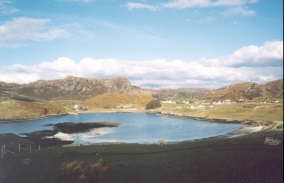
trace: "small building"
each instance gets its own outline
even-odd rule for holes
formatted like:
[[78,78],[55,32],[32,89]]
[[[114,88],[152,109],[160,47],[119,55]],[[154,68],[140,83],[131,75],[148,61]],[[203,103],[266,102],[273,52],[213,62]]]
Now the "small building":
[[205,106],[200,105],[198,106],[195,107],[199,109],[205,108]]
[[176,103],[171,100],[166,100],[168,101],[162,101],[162,103],[167,103],[171,104]]
[[221,101],[215,102],[217,101],[213,102],[213,104],[222,104],[222,102]]
[[231,104],[231,100],[228,100],[228,99],[224,101],[224,103],[229,104]]
[[75,110],[79,110],[79,106],[80,105],[76,104],[74,105],[73,106],[74,111]]

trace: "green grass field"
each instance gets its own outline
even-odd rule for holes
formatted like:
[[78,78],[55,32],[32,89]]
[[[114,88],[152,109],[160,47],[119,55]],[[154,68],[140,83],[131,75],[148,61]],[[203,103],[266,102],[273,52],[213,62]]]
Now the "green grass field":
[[[276,132],[270,131],[237,138],[225,139],[211,139],[186,142],[161,146],[153,144],[148,145],[130,144],[94,145],[46,149],[33,152],[27,152],[15,155],[7,156],[0,160],[0,183],[29,183],[36,182],[44,183],[63,182],[56,178],[60,171],[62,163],[68,163],[76,161],[83,161],[90,164],[96,163],[99,159],[103,159],[107,169],[106,173],[98,177],[97,182],[108,183],[125,183],[129,182],[156,183],[213,182],[278,182],[283,182],[283,143],[276,146],[265,145],[264,140],[266,136],[273,137],[279,139],[283,142],[283,132]],[[23,164],[24,158],[31,158],[31,164]],[[65,182],[81,182],[74,180],[65,180]]]

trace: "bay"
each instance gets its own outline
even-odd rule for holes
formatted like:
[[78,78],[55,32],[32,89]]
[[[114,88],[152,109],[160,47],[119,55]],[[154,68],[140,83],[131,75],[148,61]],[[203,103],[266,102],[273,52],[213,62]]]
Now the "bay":
[[199,139],[217,136],[226,134],[245,126],[241,124],[234,124],[214,123],[203,121],[198,121],[188,118],[183,118],[144,113],[83,113],[85,114],[67,115],[65,116],[51,117],[39,120],[16,122],[10,122],[0,123],[0,133],[13,133],[18,135],[22,133],[28,133],[36,131],[52,129],[52,126],[46,126],[44,125],[66,122],[74,122],[76,123],[109,121],[122,123],[119,127],[94,129],[93,131],[87,133],[67,134],[57,134],[57,136],[67,140],[74,140],[74,143],[89,143],[112,142],[139,143],[149,142],[150,143],[157,143],[158,139],[163,139],[169,142],[175,142],[179,141]]

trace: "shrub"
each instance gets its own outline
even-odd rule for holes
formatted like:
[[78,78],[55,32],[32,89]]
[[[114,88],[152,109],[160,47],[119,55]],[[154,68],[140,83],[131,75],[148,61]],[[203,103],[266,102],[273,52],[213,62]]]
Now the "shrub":
[[102,159],[99,159],[97,163],[89,165],[88,163],[75,161],[70,163],[62,163],[61,170],[57,176],[58,181],[61,182],[76,182],[81,183],[90,182],[94,182],[98,181],[101,176],[107,171],[107,168],[104,163]]
[[145,108],[146,109],[154,109],[162,106],[161,105],[161,104],[159,100],[152,100],[148,103],[147,104]]

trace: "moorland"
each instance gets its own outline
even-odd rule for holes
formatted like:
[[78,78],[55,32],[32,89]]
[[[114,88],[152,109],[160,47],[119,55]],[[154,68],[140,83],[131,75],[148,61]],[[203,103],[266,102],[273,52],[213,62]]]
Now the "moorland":
[[[0,82],[0,118],[1,122],[10,121],[19,121],[43,118],[51,116],[89,112],[131,112],[140,111],[200,119],[215,122],[237,123],[244,122],[253,126],[264,125],[263,130],[243,136],[232,138],[210,138],[161,146],[157,144],[108,144],[68,147],[61,148],[60,146],[38,150],[22,149],[20,153],[15,149],[0,159],[0,182],[71,182],[127,182],[283,182],[283,79],[261,84],[250,82],[237,83],[217,89],[190,88],[172,89],[148,89],[132,86],[130,82],[123,78],[92,79],[69,76],[61,80],[38,81],[24,85]],[[161,107],[145,110],[145,106],[153,100],[161,101]],[[267,138],[279,140],[281,142],[273,145],[265,143]],[[1,145],[6,143],[2,133],[0,140]],[[12,140],[19,137],[11,135]]]

